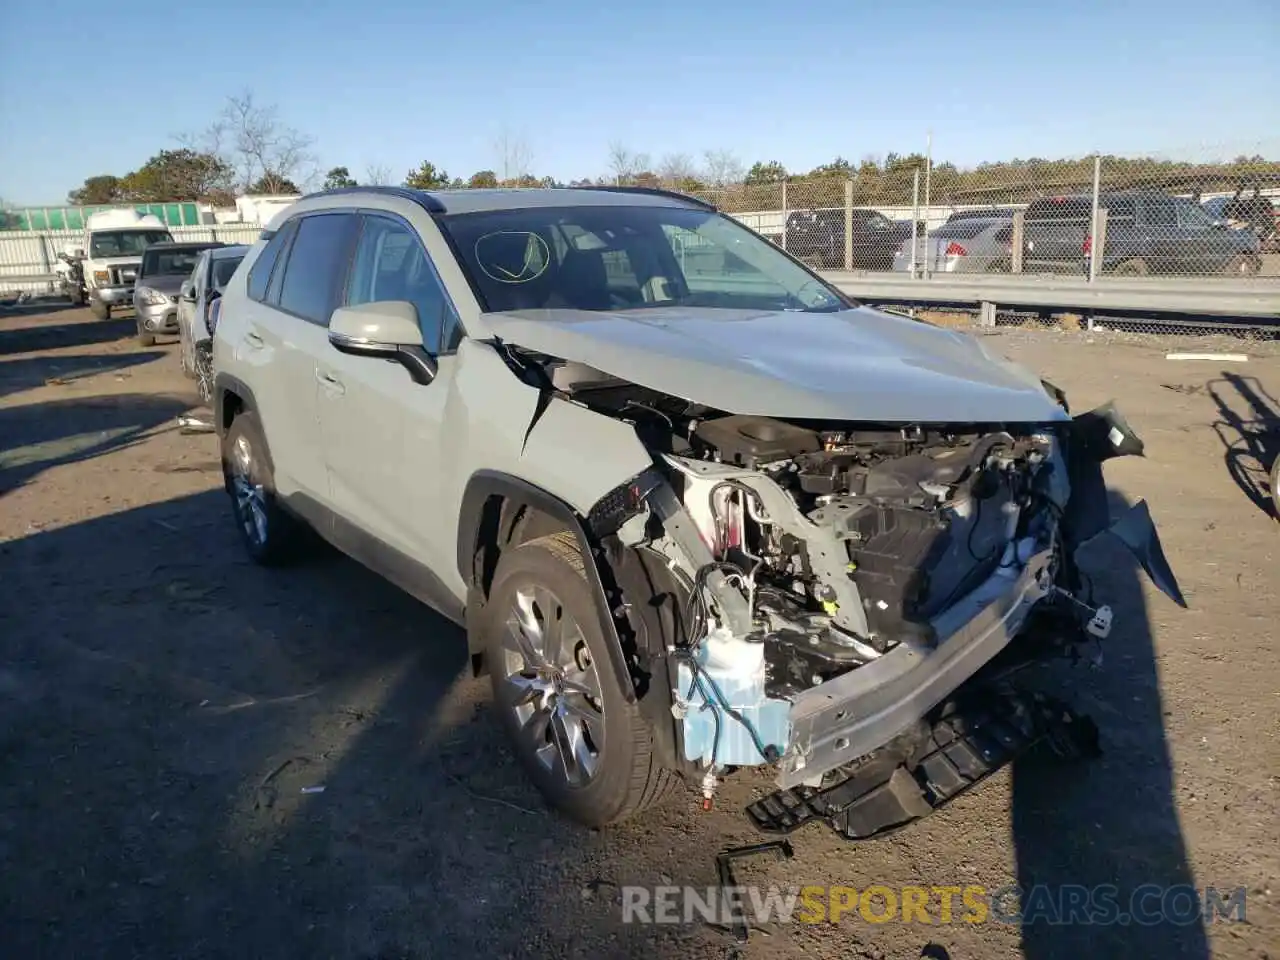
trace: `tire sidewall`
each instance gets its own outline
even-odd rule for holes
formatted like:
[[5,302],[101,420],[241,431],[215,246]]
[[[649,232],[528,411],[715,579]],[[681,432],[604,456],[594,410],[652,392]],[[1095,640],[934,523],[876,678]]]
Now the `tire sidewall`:
[[[606,641],[588,582],[572,565],[536,540],[504,553],[480,624],[498,718],[522,767],[550,805],[583,824],[596,827],[612,821],[626,805],[631,794],[635,747],[631,734],[636,705],[627,703],[615,677]],[[604,714],[604,745],[595,777],[581,787],[571,786],[555,769],[548,771],[520,739],[517,719],[504,696],[503,639],[507,617],[517,588],[530,583],[545,586],[567,607],[581,628],[600,682]]]

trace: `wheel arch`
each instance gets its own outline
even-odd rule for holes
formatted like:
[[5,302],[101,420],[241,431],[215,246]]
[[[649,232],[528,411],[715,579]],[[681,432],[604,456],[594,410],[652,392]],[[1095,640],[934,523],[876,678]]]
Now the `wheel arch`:
[[218,373],[215,378],[213,397],[214,420],[218,436],[224,436],[233,419],[242,411],[256,411],[258,407],[252,389],[240,379],[225,373]]
[[637,697],[630,659],[624,650],[625,618],[620,591],[601,544],[593,534],[589,523],[571,506],[548,491],[511,475],[494,471],[478,471],[467,483],[460,506],[456,559],[458,570],[467,589],[466,616],[469,650],[475,675],[486,671],[482,653],[483,643],[478,626],[502,552],[547,534],[567,530],[572,534],[584,559],[584,569],[609,654],[610,668],[627,702],[634,703]]

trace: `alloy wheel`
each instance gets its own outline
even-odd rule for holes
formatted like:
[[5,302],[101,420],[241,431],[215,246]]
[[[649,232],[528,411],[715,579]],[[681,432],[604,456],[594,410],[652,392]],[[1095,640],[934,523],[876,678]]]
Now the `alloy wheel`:
[[546,587],[534,584],[517,589],[505,623],[501,669],[508,695],[507,702],[515,714],[519,735],[546,769],[560,774],[570,786],[581,787],[588,783],[598,770],[604,745],[604,715],[600,679],[580,625],[561,601]]
[[237,516],[246,535],[255,546],[262,547],[266,542],[268,531],[265,488],[254,477],[254,452],[248,438],[243,435],[236,437],[231,451],[230,464],[230,477]]

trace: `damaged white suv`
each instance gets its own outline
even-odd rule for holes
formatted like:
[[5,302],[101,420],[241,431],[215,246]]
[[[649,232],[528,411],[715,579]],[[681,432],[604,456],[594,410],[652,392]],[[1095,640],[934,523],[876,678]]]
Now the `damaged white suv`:
[[465,627],[475,668],[491,675],[497,708],[517,754],[549,803],[584,823],[603,824],[637,812],[682,781],[698,786],[708,806],[721,777],[740,767],[768,765],[779,788],[747,811],[762,830],[785,831],[818,818],[852,839],[892,830],[936,808],[1037,740],[1082,744],[1064,704],[1020,693],[1006,681],[1015,666],[1099,643],[1111,631],[1111,610],[1093,606],[1074,563],[1080,544],[1105,533],[1127,544],[1159,587],[1183,602],[1142,501],[1110,524],[1100,462],[1142,446],[1110,407],[1071,418],[1061,392],[960,334],[862,307],[775,246],[699,200],[649,189],[419,191],[360,187],[307,196],[272,220],[225,291],[214,343],[215,405],[227,488],[250,554],[267,565],[299,555],[309,529]]

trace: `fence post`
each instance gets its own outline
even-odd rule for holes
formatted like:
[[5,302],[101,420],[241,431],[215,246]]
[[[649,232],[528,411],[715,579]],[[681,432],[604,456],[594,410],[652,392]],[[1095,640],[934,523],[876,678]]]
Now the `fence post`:
[[1094,220],[1091,244],[1089,270],[1089,281],[1093,282],[1096,277],[1102,275],[1104,250],[1106,241],[1108,214],[1108,208],[1102,207],[1096,210]]
[[781,196],[782,218],[781,248],[785,251],[787,250],[787,231],[788,209],[788,188],[787,181],[784,179],[781,184],[782,198]]
[[852,201],[853,195],[853,179],[846,179],[844,186],[844,265],[845,271],[852,271],[853,255],[853,205]]
[[924,238],[925,260],[923,273],[926,279],[930,278],[931,274],[929,251],[929,237],[932,217],[931,186],[932,160],[932,134],[930,130],[927,135],[925,165],[925,227]]
[[1018,210],[1013,217],[1011,244],[1011,260],[1010,269],[1011,273],[1018,274],[1023,273],[1025,243],[1024,238],[1025,210]]
[[920,172],[917,166],[913,171],[912,221],[911,228],[911,244],[910,275],[912,279],[916,279],[919,253],[919,200]]
[[1089,282],[1093,282],[1100,272],[1102,243],[1099,237],[1100,190],[1101,168],[1101,156],[1095,154],[1094,163],[1090,225],[1090,235],[1093,239],[1089,267]]

